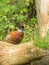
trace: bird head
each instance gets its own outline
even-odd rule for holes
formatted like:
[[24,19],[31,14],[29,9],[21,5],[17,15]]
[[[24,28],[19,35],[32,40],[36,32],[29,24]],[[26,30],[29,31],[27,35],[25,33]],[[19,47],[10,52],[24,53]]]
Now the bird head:
[[22,32],[24,29],[24,25],[25,27],[24,23],[20,23],[19,26],[19,28]]

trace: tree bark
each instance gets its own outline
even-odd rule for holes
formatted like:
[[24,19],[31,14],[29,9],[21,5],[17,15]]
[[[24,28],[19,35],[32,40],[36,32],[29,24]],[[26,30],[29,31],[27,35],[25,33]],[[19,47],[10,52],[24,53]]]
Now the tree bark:
[[32,42],[30,42],[22,44],[16,45],[6,42],[4,42],[0,41],[0,65],[16,65],[20,64],[21,65],[25,63],[29,63],[30,61],[34,61],[40,59],[45,55],[45,51],[34,46]]
[[49,12],[49,0],[35,0],[36,2],[37,15],[37,19],[39,31],[41,37],[44,38],[46,35],[46,33],[49,28],[49,14],[48,16]]

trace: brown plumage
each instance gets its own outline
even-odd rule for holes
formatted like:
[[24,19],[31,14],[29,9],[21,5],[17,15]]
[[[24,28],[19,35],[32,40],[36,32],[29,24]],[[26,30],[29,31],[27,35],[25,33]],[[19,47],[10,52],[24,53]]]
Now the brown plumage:
[[9,33],[9,34],[5,36],[4,41],[9,42],[15,44],[17,44],[21,42],[24,36],[24,31],[23,33],[24,25],[22,24],[19,25],[19,30],[13,31]]

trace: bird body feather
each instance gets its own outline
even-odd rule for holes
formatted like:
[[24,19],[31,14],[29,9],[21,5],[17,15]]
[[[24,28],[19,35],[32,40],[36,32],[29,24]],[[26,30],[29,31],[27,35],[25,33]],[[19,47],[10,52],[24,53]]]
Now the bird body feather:
[[23,38],[24,37],[24,33],[19,31],[13,31],[15,32],[11,32],[7,35],[6,36],[4,39],[4,41],[16,44],[19,43],[20,43],[20,42]]

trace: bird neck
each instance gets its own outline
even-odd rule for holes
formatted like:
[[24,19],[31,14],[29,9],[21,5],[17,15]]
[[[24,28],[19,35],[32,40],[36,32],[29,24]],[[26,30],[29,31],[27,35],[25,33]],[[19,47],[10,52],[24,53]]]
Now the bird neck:
[[19,27],[18,31],[21,32],[25,31],[24,30],[24,27]]
[[21,29],[17,30],[20,32],[23,32],[23,30]]

